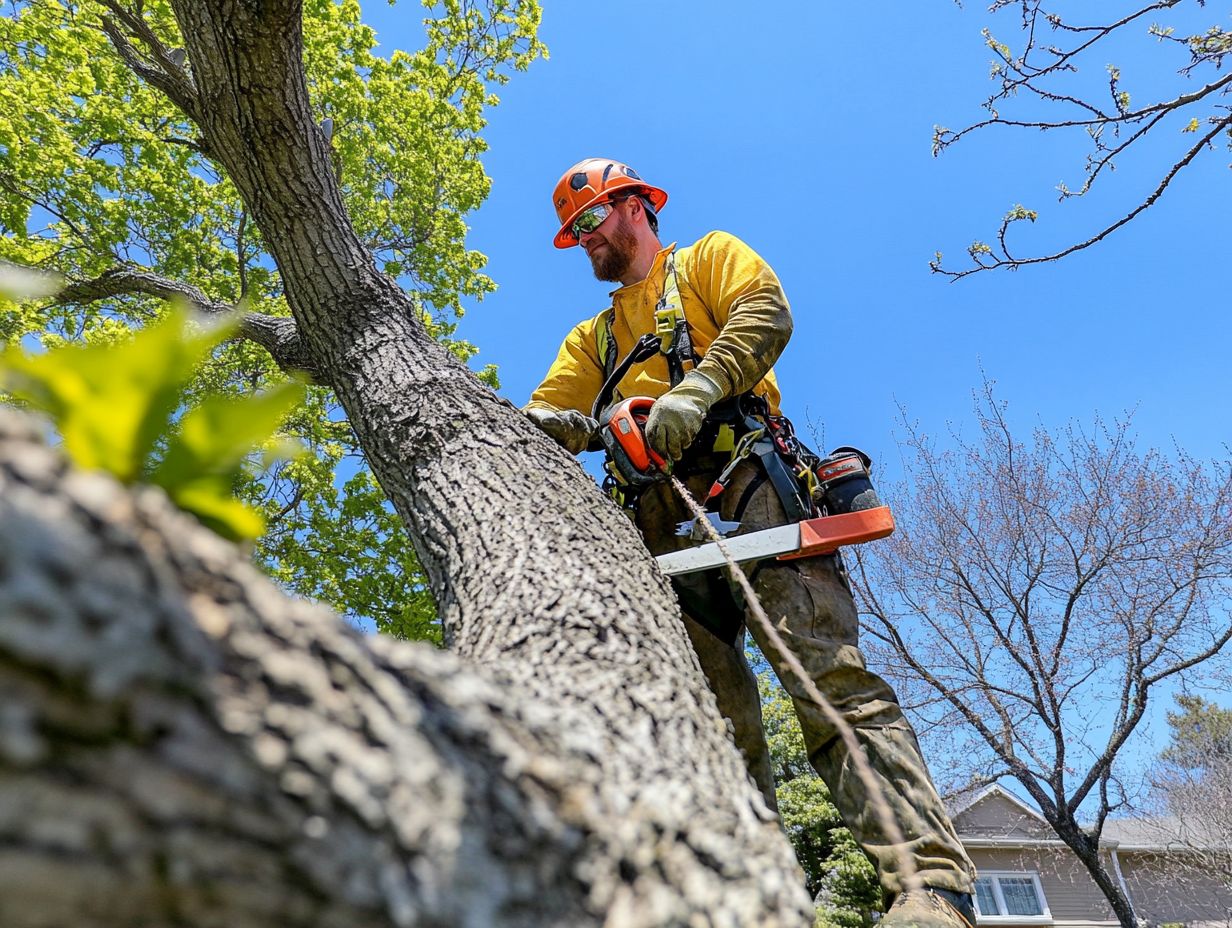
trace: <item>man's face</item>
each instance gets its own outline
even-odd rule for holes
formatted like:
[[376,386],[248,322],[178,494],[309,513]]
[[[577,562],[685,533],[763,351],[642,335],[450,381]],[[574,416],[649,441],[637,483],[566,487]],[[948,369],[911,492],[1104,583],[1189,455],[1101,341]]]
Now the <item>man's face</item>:
[[625,212],[625,202],[617,203],[614,211],[595,231],[581,235],[580,243],[590,259],[595,276],[599,281],[615,282],[621,280],[636,257],[637,241]]

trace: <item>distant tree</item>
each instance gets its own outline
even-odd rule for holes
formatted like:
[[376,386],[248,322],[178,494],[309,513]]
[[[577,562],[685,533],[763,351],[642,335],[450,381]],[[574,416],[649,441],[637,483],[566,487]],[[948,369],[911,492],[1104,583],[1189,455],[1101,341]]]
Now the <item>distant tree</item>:
[[844,825],[825,784],[810,765],[796,714],[785,691],[766,672],[760,675],[764,723],[776,784],[776,795],[783,824],[806,876],[806,885],[817,906],[818,925],[839,928],[869,928],[874,913],[882,911],[881,891],[875,868]]
[[1168,815],[1168,841],[1186,852],[1183,858],[1189,869],[1205,880],[1217,874],[1228,886],[1232,886],[1232,709],[1224,708],[1195,695],[1181,695],[1176,698],[1180,711],[1167,713],[1172,738],[1151,778],[1159,809]]
[[1200,773],[1220,769],[1221,765],[1232,762],[1232,709],[1223,708],[1198,696],[1181,694],[1175,698],[1181,711],[1168,713],[1167,717],[1171,732],[1171,741],[1160,757],[1173,768]]
[[1009,776],[1020,784],[1061,839],[1075,852],[1127,928],[1135,923],[1129,901],[1098,853],[1098,839],[1109,814],[1126,806],[1121,777],[1125,748],[1139,728],[1158,685],[1201,676],[1232,637],[1227,598],[1232,589],[1232,464],[1203,465],[1178,450],[1174,458],[1137,450],[1127,421],[1113,425],[1097,422],[1090,434],[1073,426],[1056,435],[1039,426],[1029,442],[1016,439],[988,383],[975,405],[979,429],[974,439],[953,435],[953,449],[943,452],[917,427],[905,421],[906,485],[892,495],[900,529],[886,541],[856,550],[855,574],[872,648],[900,680],[900,693],[922,719],[921,731],[946,732],[957,741],[948,751],[960,780],[987,782]]
[[[935,156],[973,132],[995,127],[1083,133],[1090,142],[1081,184],[1075,188],[1062,183],[1058,188],[1061,201],[1083,196],[1104,176],[1113,172],[1119,159],[1144,147],[1141,143],[1149,134],[1171,150],[1164,162],[1158,181],[1121,216],[1087,237],[1050,253],[1022,257],[1006,240],[1013,223],[1037,220],[1037,211],[1016,204],[1003,218],[994,244],[976,240],[967,250],[973,266],[958,270],[943,266],[940,251],[931,265],[934,271],[955,279],[989,269],[1014,268],[1060,259],[1101,241],[1154,205],[1179,174],[1224,139],[1232,146],[1232,111],[1225,101],[1232,87],[1232,73],[1221,73],[1225,58],[1232,52],[1232,31],[1217,23],[1187,34],[1153,18],[1165,12],[1182,17],[1186,0],[1160,0],[1107,15],[1101,7],[1098,24],[1079,24],[1041,0],[993,0],[989,8],[993,14],[1012,7],[1019,10],[1022,40],[1016,49],[985,28],[984,39],[994,55],[990,73],[998,88],[982,104],[989,117],[957,131],[937,125],[932,143]],[[1164,59],[1148,73],[1130,73],[1109,62],[1126,53],[1125,42],[1134,36],[1180,54]],[[1188,3],[1190,12],[1206,6],[1205,0]]]

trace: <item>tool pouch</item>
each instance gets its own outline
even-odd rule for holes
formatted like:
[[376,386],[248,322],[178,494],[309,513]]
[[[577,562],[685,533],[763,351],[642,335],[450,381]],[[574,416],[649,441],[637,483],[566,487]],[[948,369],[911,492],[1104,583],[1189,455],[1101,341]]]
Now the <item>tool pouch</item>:
[[828,516],[875,508],[882,504],[871,482],[872,459],[866,454],[855,447],[843,446],[834,450],[816,466],[817,485],[813,498]]

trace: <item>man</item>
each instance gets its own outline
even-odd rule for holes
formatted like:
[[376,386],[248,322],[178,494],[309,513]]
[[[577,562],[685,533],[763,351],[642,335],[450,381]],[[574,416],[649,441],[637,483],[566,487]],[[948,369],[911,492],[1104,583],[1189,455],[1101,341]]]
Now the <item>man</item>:
[[[652,358],[631,366],[615,386],[611,400],[643,395],[656,398],[644,430],[651,448],[673,463],[673,471],[699,500],[734,459],[733,440],[746,414],[731,415],[733,404],[760,411],[761,421],[778,421],[780,395],[771,367],[792,334],[790,308],[776,275],[756,253],[730,234],[714,231],[685,249],[659,243],[657,213],[667,201],[666,191],[646,183],[627,165],[608,159],[586,159],[565,172],[552,194],[560,227],[554,241],[557,248],[583,247],[599,280],[618,283],[609,309],[573,328],[525,411],[541,428],[574,454],[591,444],[599,423],[590,415],[600,389],[643,335],[658,331],[664,338]],[[857,613],[840,559],[836,555],[759,563],[749,574],[756,594],[787,647],[799,659],[819,689],[853,727],[906,842],[925,891],[903,893],[898,854],[888,843],[841,739],[755,623],[748,627],[793,700],[813,766],[826,782],[844,821],[876,864],[890,910],[880,924],[894,927],[965,928],[975,923],[971,900],[973,872],[928,774],[913,733],[889,685],[866,669],[858,644]],[[776,803],[755,678],[743,655],[743,604],[716,572],[675,578],[685,624],[721,711],[729,719],[752,776],[772,809]],[[737,461],[719,498],[719,517],[740,523],[739,534],[791,522],[790,500],[767,474],[771,464],[749,456]],[[626,488],[624,497],[650,550],[657,555],[692,544],[676,534],[676,526],[692,516],[668,482]]]

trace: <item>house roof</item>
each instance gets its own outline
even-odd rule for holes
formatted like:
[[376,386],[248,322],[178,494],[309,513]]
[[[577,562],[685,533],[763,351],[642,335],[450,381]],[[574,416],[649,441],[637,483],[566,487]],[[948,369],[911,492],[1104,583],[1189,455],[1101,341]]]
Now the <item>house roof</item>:
[[1046,823],[1045,819],[1037,810],[1015,795],[999,785],[994,783],[979,789],[960,793],[950,797],[947,801],[947,806],[952,819],[978,804],[990,798],[1000,796],[1007,800],[1040,822]]
[[[1189,849],[1217,849],[1227,845],[1227,836],[1216,835],[1198,824],[1169,816],[1144,817],[1110,818],[1105,821],[1099,842],[1102,846],[1128,851],[1175,851]],[[952,820],[988,800],[1000,799],[1026,815],[1034,822],[1047,827],[1047,822],[1041,813],[1016,795],[996,783],[949,796],[946,803]],[[972,846],[993,846],[1064,845],[1055,835],[981,834],[960,833],[960,840]]]
[[1227,844],[1227,836],[1220,836],[1199,822],[1190,822],[1171,816],[1112,819],[1106,820],[1101,836],[1101,843],[1116,844],[1119,850],[1156,850],[1215,849]]

